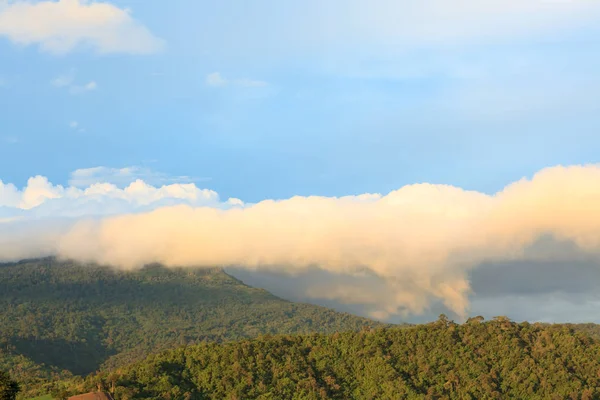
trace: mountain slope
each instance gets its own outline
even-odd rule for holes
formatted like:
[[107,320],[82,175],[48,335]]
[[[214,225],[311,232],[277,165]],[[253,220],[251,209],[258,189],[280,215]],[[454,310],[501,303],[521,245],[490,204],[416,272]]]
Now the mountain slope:
[[457,325],[442,318],[436,322],[402,329],[394,328],[326,335],[275,336],[222,344],[208,343],[167,351],[114,373],[88,377],[85,383],[74,382],[61,384],[69,392],[87,391],[99,383],[106,388],[113,388],[117,399],[526,399],[600,399],[600,342],[565,325],[518,324],[501,317],[489,322],[482,322],[476,318],[462,325]]
[[141,359],[150,353],[180,345],[203,341],[221,341],[254,337],[261,334],[289,333],[329,332],[361,329],[365,325],[378,325],[372,321],[313,305],[292,303],[278,298],[263,290],[249,287],[219,269],[168,269],[155,264],[138,271],[129,272],[103,267],[58,261],[50,258],[0,265],[0,369],[5,368],[15,371],[15,362],[26,371],[29,364],[44,364],[46,374],[63,370],[76,374],[87,374],[100,368],[126,364]]

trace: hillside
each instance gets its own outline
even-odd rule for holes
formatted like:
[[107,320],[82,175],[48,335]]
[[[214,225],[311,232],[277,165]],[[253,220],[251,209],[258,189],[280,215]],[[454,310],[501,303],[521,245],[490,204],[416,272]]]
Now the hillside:
[[131,273],[110,268],[59,261],[49,258],[0,265],[0,370],[10,370],[13,376],[22,381],[43,377],[48,378],[90,373],[100,368],[127,364],[142,359],[150,353],[204,340],[216,342],[255,337],[262,334],[323,332],[358,330],[367,325],[378,325],[372,321],[313,305],[292,303],[278,298],[263,290],[250,287],[219,269],[167,269],[156,264]]
[[64,385],[65,393],[86,391],[100,384],[107,388],[114,387],[116,399],[430,399],[600,399],[600,342],[583,333],[578,333],[566,325],[518,324],[501,317],[487,323],[475,318],[460,326],[442,318],[435,323],[402,329],[391,328],[322,335],[276,336],[223,344],[208,343],[171,350],[148,358],[116,373],[93,376],[82,382],[71,382]]

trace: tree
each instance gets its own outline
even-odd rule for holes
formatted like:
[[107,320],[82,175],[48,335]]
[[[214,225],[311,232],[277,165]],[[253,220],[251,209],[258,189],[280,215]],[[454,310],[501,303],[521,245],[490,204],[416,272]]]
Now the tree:
[[467,324],[479,324],[483,322],[485,320],[483,316],[475,316],[477,317],[472,317],[467,320]]
[[5,371],[0,371],[0,400],[15,400],[17,395],[20,390],[19,384],[11,379],[9,375]]

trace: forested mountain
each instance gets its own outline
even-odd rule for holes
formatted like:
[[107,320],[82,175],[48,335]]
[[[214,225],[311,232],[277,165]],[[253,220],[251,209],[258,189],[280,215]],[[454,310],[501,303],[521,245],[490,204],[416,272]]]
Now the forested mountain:
[[57,392],[80,392],[97,387],[98,383],[112,390],[117,399],[417,399],[600,399],[600,342],[582,332],[577,332],[567,325],[518,324],[501,317],[486,323],[477,317],[460,326],[441,317],[437,322],[406,328],[384,328],[326,335],[268,336],[226,344],[207,343],[180,348],[156,355],[119,371],[91,376],[84,381],[73,381],[58,385]]
[[122,365],[142,359],[150,353],[204,340],[216,342],[254,337],[261,334],[327,332],[359,330],[365,325],[376,326],[376,322],[313,305],[292,303],[276,297],[265,291],[248,286],[219,269],[168,269],[155,264],[141,270],[129,272],[93,265],[85,265],[48,258],[0,265],[0,370],[10,370],[13,377],[25,383],[41,378],[56,379],[74,374],[87,374],[100,368]]
[[169,269],[156,265],[129,272],[98,266],[56,261],[52,258],[0,265],[0,370],[11,373],[2,377],[5,391],[14,391],[13,379],[22,387],[21,398],[51,392],[56,399],[97,389],[99,383],[119,400],[136,399],[469,399],[600,399],[600,327],[594,324],[562,325],[515,323],[502,316],[486,323],[479,316],[459,325],[443,317],[434,323],[409,327],[388,327],[368,320],[316,306],[288,302],[259,289],[249,287],[219,269]]

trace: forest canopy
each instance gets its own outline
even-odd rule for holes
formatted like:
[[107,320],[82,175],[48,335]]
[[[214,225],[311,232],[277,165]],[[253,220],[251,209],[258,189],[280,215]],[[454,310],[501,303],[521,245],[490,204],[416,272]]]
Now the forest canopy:
[[121,366],[140,360],[149,354],[176,347],[205,341],[218,342],[256,337],[262,334],[302,333],[359,330],[364,326],[379,326],[377,322],[322,307],[285,301],[263,290],[250,287],[219,269],[181,269],[150,265],[138,271],[120,271],[113,268],[62,261],[49,258],[0,265],[0,370],[11,371],[12,376],[28,388],[43,382],[60,380],[75,375],[86,375],[99,369]]
[[413,326],[390,326],[317,306],[288,302],[260,289],[251,288],[219,269],[169,269],[153,264],[139,271],[127,272],[100,266],[58,261],[52,258],[0,265],[0,368],[7,382],[19,382],[21,399],[50,394],[57,399],[102,388],[118,399],[422,399],[524,399],[600,399],[600,328],[594,324],[544,324],[516,323],[504,316],[487,321],[477,316],[460,325],[442,315],[435,323]]
[[487,322],[474,318],[460,325],[443,318],[433,323],[406,328],[384,328],[329,334],[263,336],[255,339],[226,343],[206,343],[183,347],[150,356],[144,360],[122,369],[93,375],[82,381],[72,381],[63,385],[62,390],[77,392],[102,386],[113,391],[117,399],[487,399],[600,399],[600,343],[585,333],[576,331],[572,326],[516,323],[502,317]]

